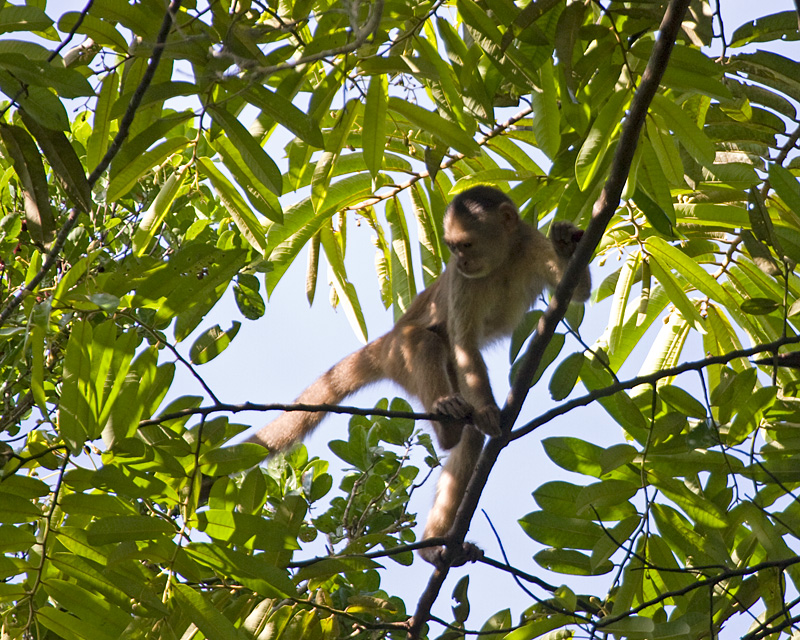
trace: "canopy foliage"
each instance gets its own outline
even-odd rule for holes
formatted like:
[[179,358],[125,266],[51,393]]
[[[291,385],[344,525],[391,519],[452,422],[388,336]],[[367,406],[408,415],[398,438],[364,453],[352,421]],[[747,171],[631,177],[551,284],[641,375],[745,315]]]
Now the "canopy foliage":
[[[368,329],[344,260],[349,228],[357,222],[373,230],[378,254],[375,279],[384,305],[397,315],[445,266],[440,218],[451,194],[480,182],[508,191],[533,226],[565,218],[585,228],[605,184],[667,5],[661,1],[384,0],[142,1],[95,0],[82,9],[42,0],[0,5],[0,196],[0,613],[4,638],[286,638],[404,637],[415,605],[382,589],[380,565],[400,572],[413,561],[415,515],[405,510],[419,470],[408,461],[407,450],[422,447],[435,467],[437,454],[400,399],[353,417],[348,438],[330,444],[349,471],[335,490],[327,463],[299,449],[255,469],[264,451],[253,444],[222,446],[244,429],[200,377],[245,322],[259,319],[291,263],[308,254],[307,296],[313,302],[323,254],[331,275],[332,298],[363,338]],[[516,573],[530,584],[530,608],[512,615],[502,601],[482,629],[513,640],[568,633],[638,638],[715,636],[728,624],[753,640],[795,633],[800,616],[800,409],[797,394],[800,236],[799,125],[800,65],[774,45],[799,39],[795,11],[768,15],[730,30],[729,2],[692,1],[642,129],[618,207],[594,255],[594,265],[624,254],[622,266],[596,284],[595,300],[612,299],[605,332],[593,346],[580,342],[581,313],[574,308],[551,342],[538,373],[554,399],[538,419],[513,427],[511,443],[578,406],[599,403],[619,429],[619,440],[602,447],[583,441],[579,430],[542,442],[555,464],[585,477],[583,483],[529,481],[539,510],[513,514],[542,551]],[[207,313],[232,289],[240,315],[227,330],[207,322]],[[177,366],[198,374],[198,396],[170,396]],[[446,638],[460,637],[470,605],[462,582]],[[306,542],[326,535],[332,555],[311,561]],[[516,361],[539,315],[532,315],[511,343]],[[214,484],[206,507],[198,504],[202,474],[226,476]],[[576,594],[570,580],[592,575],[592,593]],[[543,568],[563,575],[558,589],[539,579]],[[428,634],[425,602],[411,633]],[[187,359],[175,345],[190,341]]]

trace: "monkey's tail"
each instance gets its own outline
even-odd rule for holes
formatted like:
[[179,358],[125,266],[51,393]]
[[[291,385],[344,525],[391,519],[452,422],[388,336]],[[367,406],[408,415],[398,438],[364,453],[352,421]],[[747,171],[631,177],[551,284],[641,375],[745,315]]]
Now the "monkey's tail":
[[[348,396],[362,388],[386,377],[380,363],[381,337],[341,360],[322,375],[299,395],[295,402],[301,404],[338,404]],[[326,412],[287,411],[261,429],[248,440],[266,447],[272,452],[281,451],[304,438],[315,429],[327,414]]]

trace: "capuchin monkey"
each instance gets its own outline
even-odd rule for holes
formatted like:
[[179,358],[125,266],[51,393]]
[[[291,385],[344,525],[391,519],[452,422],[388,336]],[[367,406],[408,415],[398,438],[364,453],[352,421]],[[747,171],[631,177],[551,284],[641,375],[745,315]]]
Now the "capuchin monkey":
[[[568,222],[554,222],[549,239],[522,221],[512,199],[490,186],[477,186],[458,194],[447,208],[444,219],[444,240],[451,254],[446,270],[432,285],[418,295],[391,331],[338,362],[298,396],[297,404],[337,404],[364,386],[389,378],[421,401],[426,411],[448,417],[432,424],[440,447],[450,451],[440,477],[423,538],[447,536],[487,435],[493,437],[500,435],[500,410],[494,398],[480,348],[500,338],[510,335],[545,287],[555,289],[583,232]],[[322,412],[285,412],[249,439],[273,452],[284,450],[310,433],[326,415]],[[456,565],[479,558],[482,552],[467,542],[447,563]],[[586,301],[592,288],[588,268],[582,275],[574,293],[575,300]],[[445,561],[443,546],[419,550],[423,558],[438,567]]]

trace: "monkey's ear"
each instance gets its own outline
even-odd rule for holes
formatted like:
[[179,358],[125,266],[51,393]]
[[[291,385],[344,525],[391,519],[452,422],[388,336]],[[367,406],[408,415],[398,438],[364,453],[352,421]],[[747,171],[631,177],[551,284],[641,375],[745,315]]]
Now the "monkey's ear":
[[518,210],[514,204],[506,201],[499,204],[497,210],[500,215],[502,221],[510,226],[514,226],[518,223],[520,219]]

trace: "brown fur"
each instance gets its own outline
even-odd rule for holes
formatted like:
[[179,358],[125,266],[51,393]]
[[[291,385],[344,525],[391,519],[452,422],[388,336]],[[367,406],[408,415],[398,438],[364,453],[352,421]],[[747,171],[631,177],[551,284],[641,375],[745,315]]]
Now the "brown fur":
[[[358,389],[382,379],[391,379],[420,400],[427,411],[449,415],[450,420],[433,424],[440,447],[451,450],[438,483],[436,496],[423,537],[427,538],[447,535],[483,444],[484,435],[499,436],[499,409],[495,401],[480,349],[488,343],[511,333],[545,287],[555,288],[581,233],[569,223],[554,224],[552,241],[520,220],[516,207],[502,192],[490,187],[475,187],[457,196],[446,211],[444,232],[451,254],[446,270],[436,282],[419,294],[391,331],[334,365],[296,399],[299,404],[337,404]],[[323,412],[286,412],[250,438],[273,451],[282,450],[305,437],[325,417]],[[592,289],[588,269],[579,282],[574,298],[585,301]],[[423,558],[437,565],[441,560],[441,547],[422,550]]]

